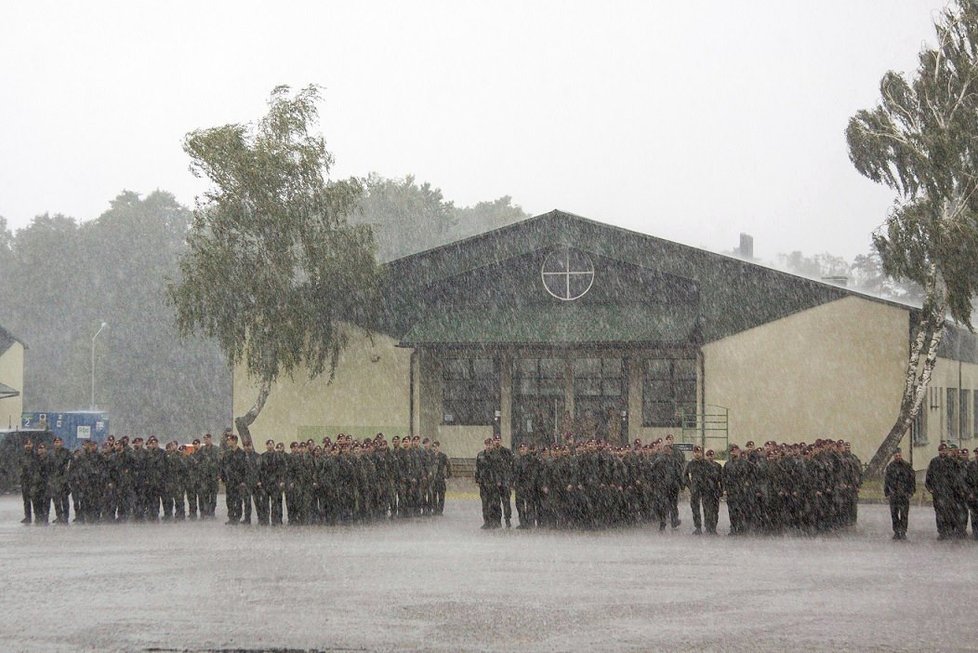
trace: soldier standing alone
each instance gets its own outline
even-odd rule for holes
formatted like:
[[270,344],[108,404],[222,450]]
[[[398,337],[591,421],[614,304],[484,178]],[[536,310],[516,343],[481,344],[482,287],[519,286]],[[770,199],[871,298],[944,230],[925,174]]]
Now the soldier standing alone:
[[911,465],[902,458],[902,450],[898,448],[894,454],[891,462],[887,467],[884,474],[884,496],[889,499],[894,540],[905,540],[908,523],[909,501],[916,491],[916,480],[914,471]]

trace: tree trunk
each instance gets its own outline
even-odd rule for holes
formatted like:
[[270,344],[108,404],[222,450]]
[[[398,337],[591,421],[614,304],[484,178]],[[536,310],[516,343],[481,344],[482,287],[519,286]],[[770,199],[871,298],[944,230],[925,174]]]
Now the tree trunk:
[[[918,414],[931,378],[933,369],[936,363],[938,347],[943,337],[946,320],[946,304],[941,300],[922,321],[912,344],[907,366],[907,379],[898,417],[867,466],[863,479],[880,478],[884,469]],[[922,364],[920,358],[924,349],[926,351]]]
[[243,415],[235,418],[235,425],[242,442],[242,445],[248,443],[252,443],[252,437],[249,428],[257,418],[263,408],[270,393],[271,387],[271,381],[267,380],[262,380],[259,386],[259,393],[253,406]]

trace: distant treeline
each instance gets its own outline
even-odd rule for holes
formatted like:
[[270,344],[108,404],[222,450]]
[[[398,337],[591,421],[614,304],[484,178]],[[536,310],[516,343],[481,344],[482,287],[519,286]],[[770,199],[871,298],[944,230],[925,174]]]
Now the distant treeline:
[[[158,190],[143,198],[133,191],[122,191],[99,218],[82,222],[60,214],[36,216],[29,226],[12,233],[0,216],[0,324],[26,342],[24,411],[88,409],[91,399],[91,341],[103,321],[109,324],[96,339],[96,404],[111,414],[114,433],[155,434],[161,437],[186,439],[203,431],[219,431],[231,424],[231,372],[214,343],[201,339],[183,340],[177,337],[171,308],[164,301],[164,281],[177,275],[177,260],[183,250],[193,212],[178,203],[172,194]],[[372,175],[365,180],[365,192],[359,211],[350,220],[374,225],[379,260],[386,261],[521,220],[528,216],[507,197],[458,208],[428,183],[418,185],[412,177],[395,180]]]

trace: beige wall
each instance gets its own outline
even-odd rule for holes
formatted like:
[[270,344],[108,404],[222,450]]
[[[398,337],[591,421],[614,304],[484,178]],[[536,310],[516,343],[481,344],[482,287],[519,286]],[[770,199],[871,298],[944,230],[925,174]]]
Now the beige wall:
[[[926,417],[926,444],[913,447],[913,462],[915,469],[925,469],[930,459],[937,455],[937,447],[943,439],[972,449],[978,447],[978,435],[975,431],[974,396],[978,389],[978,365],[938,358],[921,410]],[[968,403],[966,419],[962,431],[955,436],[948,431],[948,413],[947,388],[954,388],[960,404],[960,388],[968,391]]]
[[[282,380],[274,386],[265,407],[251,428],[253,436],[260,441],[270,437],[279,440],[313,437],[332,436],[339,432],[349,432],[362,437],[382,430],[389,437],[409,432],[409,370],[411,350],[397,347],[395,340],[375,333],[372,341],[360,332],[351,332],[349,344],[341,353],[333,382],[328,384],[328,374],[309,380],[297,374],[294,381]],[[233,404],[234,415],[239,416],[248,410],[257,396],[255,385],[248,380],[244,368],[239,366],[234,373]]]
[[24,375],[24,346],[18,342],[14,342],[12,346],[0,356],[0,382],[20,392],[17,397],[0,399],[0,429],[11,428],[17,428],[20,423],[21,414],[23,409]]
[[[856,453],[866,462],[892,423],[898,407],[908,343],[908,312],[900,308],[852,296],[711,343],[703,347],[705,375],[698,390],[709,411],[718,405],[730,410],[730,441],[742,444],[747,440],[810,441],[820,436],[851,440]],[[390,436],[408,434],[411,410],[409,403],[412,349],[398,348],[394,340],[377,334],[372,341],[357,333],[341,356],[334,383],[327,385],[325,378],[279,382],[252,430],[257,438],[321,437],[343,431],[363,435],[382,430]],[[474,427],[441,425],[441,372],[436,357],[423,351],[414,356],[415,434],[439,439],[451,457],[473,457],[493,430],[491,426]],[[674,433],[679,437],[679,429],[642,427],[642,366],[636,363],[629,367],[629,437],[646,440]],[[500,429],[507,444],[511,442],[510,360],[521,352],[505,353],[501,365]],[[924,466],[941,438],[943,409],[928,409],[930,442],[915,452],[915,467]],[[235,373],[233,412],[238,416],[249,408],[256,392],[240,368]],[[957,387],[958,364],[941,359],[935,372],[935,388]],[[963,365],[961,386],[978,391],[978,365]],[[646,352],[629,352],[635,362]]]
[[908,346],[909,312],[904,309],[855,297],[847,297],[767,324],[703,346],[705,373],[705,403],[727,407],[730,412],[730,442],[743,445],[746,440],[810,441],[821,436],[851,440],[854,452],[866,463],[890,427],[898,411]]

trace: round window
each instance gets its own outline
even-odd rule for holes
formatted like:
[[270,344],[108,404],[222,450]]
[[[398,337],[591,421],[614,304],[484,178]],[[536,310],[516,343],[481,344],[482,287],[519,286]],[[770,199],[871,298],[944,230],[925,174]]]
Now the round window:
[[555,298],[566,301],[575,300],[586,294],[593,284],[594,276],[594,268],[590,257],[583,252],[569,248],[560,248],[548,254],[543,263],[541,270],[541,275],[544,287]]

